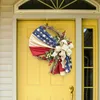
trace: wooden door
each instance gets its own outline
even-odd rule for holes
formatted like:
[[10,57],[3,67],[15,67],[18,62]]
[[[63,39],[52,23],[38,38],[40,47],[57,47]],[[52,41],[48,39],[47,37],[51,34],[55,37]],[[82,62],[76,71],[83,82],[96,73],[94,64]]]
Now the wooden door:
[[19,22],[18,20],[17,43],[17,86],[18,100],[71,100],[71,96],[69,88],[70,86],[74,86],[74,95],[73,100],[75,100],[75,82],[76,78],[75,71],[76,67],[75,53],[75,35],[76,37],[75,30],[75,21],[73,20],[52,20],[48,21],[48,23],[49,25],[54,27],[58,30],[62,32],[65,30],[66,30],[66,36],[71,40],[74,45],[74,47],[72,55],[72,68],[71,72],[66,75],[67,76],[53,75],[49,73],[50,66],[48,66],[48,62],[43,60],[40,60],[35,57],[33,57],[29,49],[28,43],[30,35],[32,34],[32,30],[33,32],[37,27],[41,25],[46,24],[46,21],[28,21],[20,20]]

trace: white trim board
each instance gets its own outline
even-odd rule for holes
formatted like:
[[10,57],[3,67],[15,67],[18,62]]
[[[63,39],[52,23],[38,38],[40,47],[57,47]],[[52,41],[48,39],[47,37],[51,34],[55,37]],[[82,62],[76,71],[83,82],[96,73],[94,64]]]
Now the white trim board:
[[13,18],[13,93],[12,91],[13,95],[13,100],[17,100],[17,78],[16,74],[17,76],[16,70],[17,72],[17,68],[16,64],[18,64],[16,62],[17,58],[16,60],[17,55],[16,54],[17,40],[17,35],[16,37],[17,33],[17,24],[16,26],[17,22],[17,18]]
[[53,11],[55,12],[45,12],[41,13],[43,12],[39,13],[37,12],[33,14],[16,14],[15,13],[14,18],[20,19],[24,20],[23,19],[27,20],[28,19],[36,19],[34,20],[42,19],[46,20],[51,19],[63,19],[61,18],[66,19],[71,19],[82,18],[93,19],[97,18],[98,20],[100,18],[100,14],[98,13],[94,14],[96,13],[92,14],[87,13],[89,14],[85,13],[81,14],[75,13],[72,14],[68,13],[60,12],[62,13],[57,12]]
[[82,100],[82,66],[81,68],[82,64],[82,33],[81,35],[82,31],[82,19],[80,18],[76,18],[76,99],[74,100]]

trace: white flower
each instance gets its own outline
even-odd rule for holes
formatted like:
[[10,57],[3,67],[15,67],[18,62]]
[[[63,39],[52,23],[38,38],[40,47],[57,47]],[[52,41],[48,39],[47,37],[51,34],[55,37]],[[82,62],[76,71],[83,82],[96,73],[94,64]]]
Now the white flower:
[[58,53],[57,52],[52,52],[54,53],[50,56],[54,57],[57,56]]
[[70,49],[67,50],[67,55],[70,56],[71,56],[72,52],[72,50]]
[[62,58],[65,58],[66,56],[65,51],[62,50],[59,54]]
[[68,45],[70,49],[74,48],[73,44],[71,43]]
[[55,50],[56,52],[60,52],[61,50],[61,46],[56,46]]
[[68,44],[66,40],[61,40],[60,44],[63,45],[64,44],[68,45]]
[[66,51],[70,48],[65,44],[63,44],[62,48],[65,52]]

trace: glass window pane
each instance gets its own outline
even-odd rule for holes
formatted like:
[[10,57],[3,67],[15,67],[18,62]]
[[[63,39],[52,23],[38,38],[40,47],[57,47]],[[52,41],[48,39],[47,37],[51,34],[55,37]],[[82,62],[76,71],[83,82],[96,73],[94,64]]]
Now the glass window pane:
[[[24,9],[29,10],[27,9],[31,10],[34,9],[32,10],[37,9],[66,9],[81,10],[96,10],[96,7],[90,3],[84,0],[76,0],[74,3],[73,0],[51,0],[53,1],[49,0],[29,0],[23,4],[20,6],[19,5],[19,9]],[[67,6],[68,5],[70,6]]]
[[90,87],[88,86],[93,87],[93,69],[84,69],[84,87]]
[[91,49],[84,49],[84,66],[87,67],[93,67],[93,50]]
[[89,29],[85,28],[84,31],[84,47],[93,47],[93,29]]
[[91,88],[85,88],[84,91],[84,100],[93,100],[93,89]]

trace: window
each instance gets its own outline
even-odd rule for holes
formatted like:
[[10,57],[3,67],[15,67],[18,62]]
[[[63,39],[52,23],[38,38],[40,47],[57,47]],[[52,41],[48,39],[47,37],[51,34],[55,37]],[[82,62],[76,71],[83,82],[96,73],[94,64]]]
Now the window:
[[93,20],[83,20],[83,35],[82,33],[83,42],[82,47],[83,47],[82,51],[83,49],[83,100],[98,100],[96,99],[97,97],[97,78],[98,76],[97,71],[98,73],[97,68],[98,68],[97,63],[98,63],[97,60],[97,53],[98,55],[97,48],[97,31],[96,27],[97,29],[97,23],[95,19],[95,21]]
[[26,13],[31,12],[29,13],[36,12],[40,12],[38,13],[46,11],[44,12],[46,12],[50,11],[49,12],[53,11],[51,12],[56,12],[56,10],[62,13],[62,11],[64,12],[68,12],[72,13],[74,12],[75,14],[76,10],[78,14],[78,12],[81,13],[82,13],[83,10],[83,13],[90,12],[88,13],[99,12],[100,10],[100,5],[94,0],[21,0],[19,1],[15,4],[14,9],[15,13],[22,12]]
[[87,10],[85,9],[90,10],[96,10],[96,7],[88,2],[84,0],[30,0],[28,1],[23,4],[19,6],[19,9],[24,9],[28,10],[28,9],[32,10],[33,9],[72,9],[76,10],[74,9]]

